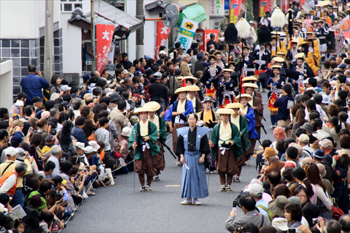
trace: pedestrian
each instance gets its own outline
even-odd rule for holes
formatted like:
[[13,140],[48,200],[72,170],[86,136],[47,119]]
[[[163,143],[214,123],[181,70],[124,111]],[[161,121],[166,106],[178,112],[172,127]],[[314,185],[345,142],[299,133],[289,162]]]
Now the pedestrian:
[[42,77],[41,73],[39,70],[38,71],[34,65],[29,65],[28,67],[28,71],[29,75],[28,75],[23,78],[22,79],[20,84],[22,88],[22,91],[27,95],[27,99],[26,103],[28,104],[32,104],[32,100],[34,97],[38,97],[43,100],[43,96],[42,89],[46,89],[50,86],[46,79]]
[[182,192],[181,197],[186,199],[180,204],[184,205],[188,205],[192,204],[197,205],[201,205],[201,202],[198,201],[198,198],[204,198],[209,195],[208,188],[206,180],[205,171],[205,156],[210,153],[210,150],[208,142],[208,136],[207,134],[211,131],[205,127],[197,127],[198,116],[193,113],[188,115],[187,121],[190,127],[184,127],[176,130],[179,136],[176,151],[180,156],[180,161],[182,165]]

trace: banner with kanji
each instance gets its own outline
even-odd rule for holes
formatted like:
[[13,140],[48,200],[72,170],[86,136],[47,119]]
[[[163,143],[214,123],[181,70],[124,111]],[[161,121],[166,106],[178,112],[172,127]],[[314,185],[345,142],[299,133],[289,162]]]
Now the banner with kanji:
[[210,16],[224,16],[225,14],[225,4],[224,0],[210,0]]
[[283,12],[287,12],[289,8],[289,0],[282,0],[282,10]]
[[157,59],[158,61],[159,49],[161,46],[165,46],[169,35],[171,30],[172,29],[165,26],[163,21],[157,21],[156,24],[156,40],[155,55],[155,59]]
[[187,51],[190,47],[196,31],[198,26],[198,23],[194,21],[190,20],[186,18],[183,18],[183,20],[181,26],[178,31],[178,33],[176,37],[175,43],[179,42],[184,50]]
[[236,23],[240,14],[241,7],[240,7],[242,4],[242,0],[229,0],[231,1],[230,4],[230,8],[229,12],[230,22]]
[[106,65],[108,56],[110,52],[110,49],[114,32],[115,26],[113,25],[97,24],[96,27],[96,70],[101,73]]
[[[263,17],[265,16],[265,12],[269,11],[269,0],[264,0],[260,0],[259,5],[259,17]],[[273,0],[270,0],[271,1]]]

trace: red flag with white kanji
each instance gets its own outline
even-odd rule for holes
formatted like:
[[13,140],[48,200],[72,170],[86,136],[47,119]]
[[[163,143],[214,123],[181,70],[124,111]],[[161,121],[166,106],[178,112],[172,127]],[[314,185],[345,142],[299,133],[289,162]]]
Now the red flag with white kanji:
[[102,73],[103,70],[107,62],[107,59],[109,54],[115,27],[114,25],[97,24],[96,27],[96,70],[101,73]]
[[156,41],[155,56],[154,56],[156,60],[158,60],[159,50],[160,46],[165,46],[169,35],[172,29],[165,26],[163,21],[157,21],[156,24]]

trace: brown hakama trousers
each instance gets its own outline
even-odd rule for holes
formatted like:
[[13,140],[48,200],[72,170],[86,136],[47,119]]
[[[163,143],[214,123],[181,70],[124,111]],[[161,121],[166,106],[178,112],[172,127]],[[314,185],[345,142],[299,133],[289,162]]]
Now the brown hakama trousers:
[[135,172],[139,174],[140,175],[144,175],[145,173],[148,177],[152,177],[156,175],[157,173],[157,169],[156,167],[159,160],[159,155],[157,159],[157,155],[153,156],[152,157],[151,152],[150,150],[146,148],[143,153],[143,159],[141,159],[135,160]]
[[173,139],[173,150],[176,154],[177,145],[177,142],[178,138],[176,129],[177,129],[187,126],[186,124],[175,123],[173,129],[172,135]]
[[224,174],[233,175],[237,174],[239,170],[238,166],[238,162],[235,157],[233,149],[226,150],[224,154],[221,154],[221,150],[219,148],[218,153],[218,157],[216,165],[218,175],[219,174]]

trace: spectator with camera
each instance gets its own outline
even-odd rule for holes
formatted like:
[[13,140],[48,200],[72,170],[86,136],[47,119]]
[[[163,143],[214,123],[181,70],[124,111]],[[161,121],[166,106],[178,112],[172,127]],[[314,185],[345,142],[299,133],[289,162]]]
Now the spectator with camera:
[[255,225],[259,228],[266,225],[270,225],[270,221],[268,217],[266,215],[260,214],[256,207],[256,203],[255,199],[251,196],[244,196],[240,198],[238,205],[244,213],[245,214],[241,217],[236,219],[236,213],[237,215],[235,208],[231,211],[230,215],[226,222],[225,226],[228,231],[233,232],[239,228],[246,224],[251,223]]

